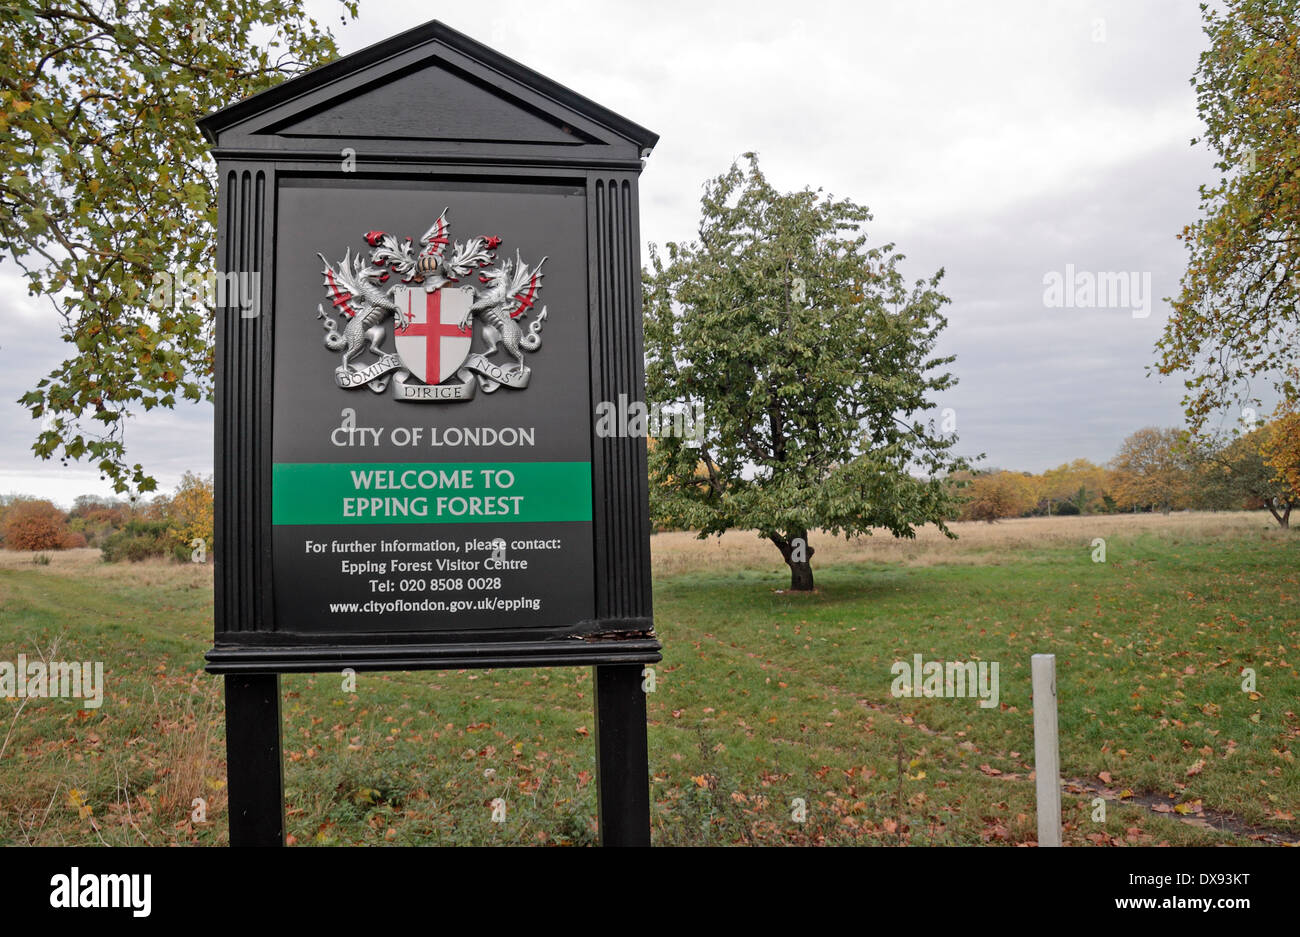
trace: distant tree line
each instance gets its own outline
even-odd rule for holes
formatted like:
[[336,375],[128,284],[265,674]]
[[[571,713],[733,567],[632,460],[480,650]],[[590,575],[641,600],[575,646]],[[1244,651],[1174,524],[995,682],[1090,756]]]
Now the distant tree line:
[[1194,437],[1184,430],[1149,427],[1136,431],[1124,441],[1113,461],[1103,466],[1081,458],[1039,474],[993,469],[976,473],[955,473],[949,479],[966,494],[960,519],[992,521],[1012,517],[1185,510],[1269,510],[1280,527],[1288,528],[1291,511],[1300,504],[1300,411],[1284,404],[1273,421],[1238,435]]
[[7,550],[44,552],[97,546],[107,562],[138,561],[153,557],[170,557],[180,561],[207,560],[213,549],[213,479],[186,472],[174,493],[140,501],[85,495],[78,496],[67,513],[50,501],[18,495],[0,496],[0,545]]

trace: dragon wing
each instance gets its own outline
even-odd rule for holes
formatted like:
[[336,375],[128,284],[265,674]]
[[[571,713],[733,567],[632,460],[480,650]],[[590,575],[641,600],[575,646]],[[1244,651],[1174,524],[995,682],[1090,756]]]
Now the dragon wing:
[[355,317],[359,311],[357,307],[365,299],[352,269],[350,247],[339,267],[332,266],[323,254],[317,253],[324,265],[322,272],[327,295],[333,306],[340,309],[350,317]]
[[510,283],[507,289],[507,296],[505,304],[515,303],[516,307],[509,313],[511,318],[517,318],[526,313],[535,303],[541,290],[542,268],[548,257],[544,257],[535,267],[529,268],[522,260],[517,249]]

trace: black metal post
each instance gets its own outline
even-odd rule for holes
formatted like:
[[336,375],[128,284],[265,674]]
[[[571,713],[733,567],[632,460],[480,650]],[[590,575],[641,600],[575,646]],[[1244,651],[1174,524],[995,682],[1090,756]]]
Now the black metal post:
[[225,679],[230,846],[282,846],[284,842],[284,806],[281,737],[280,687],[278,674],[229,674]]
[[601,846],[650,846],[649,779],[646,701],[642,685],[643,665],[596,665],[594,702],[595,710],[599,834]]

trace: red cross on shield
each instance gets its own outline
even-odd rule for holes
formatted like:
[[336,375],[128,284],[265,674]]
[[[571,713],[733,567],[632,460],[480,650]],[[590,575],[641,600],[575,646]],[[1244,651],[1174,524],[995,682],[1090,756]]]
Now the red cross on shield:
[[473,289],[464,287],[444,287],[428,293],[422,288],[400,287],[393,293],[395,305],[407,320],[406,328],[394,327],[396,351],[404,365],[420,380],[427,384],[439,384],[453,375],[468,356],[472,341],[472,326],[468,325],[462,330],[459,324],[466,319],[473,300]]

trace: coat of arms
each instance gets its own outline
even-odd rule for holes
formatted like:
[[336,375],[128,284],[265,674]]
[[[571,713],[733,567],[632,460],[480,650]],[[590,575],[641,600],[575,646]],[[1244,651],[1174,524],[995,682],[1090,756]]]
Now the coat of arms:
[[[516,251],[514,260],[496,261],[501,238],[477,236],[462,244],[450,240],[446,208],[417,244],[377,230],[365,234],[370,253],[346,251],[343,260],[334,266],[322,254],[324,285],[333,309],[329,315],[320,304],[317,317],[323,320],[325,347],[343,357],[334,377],[341,389],[365,387],[382,394],[393,371],[395,399],[432,402],[470,400],[478,388],[489,394],[502,386],[514,389],[526,388],[530,373],[524,355],[541,347],[541,327],[548,314],[544,306],[524,331],[522,323],[538,300],[546,257],[530,268]],[[483,352],[471,354],[474,318],[478,318],[487,347]],[[395,353],[385,352],[386,321],[392,317]],[[490,358],[503,348],[509,359],[494,361]],[[461,283],[476,276],[479,284]]]

